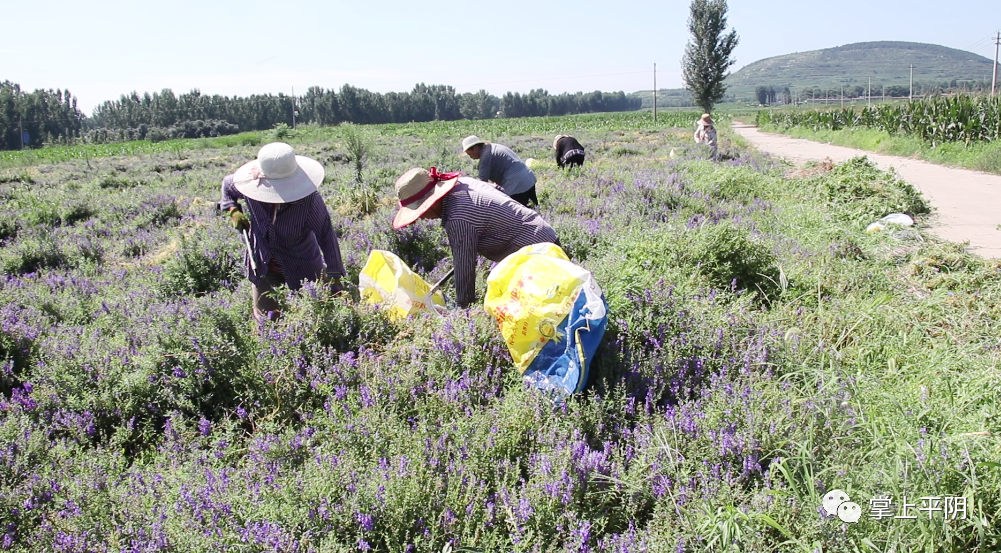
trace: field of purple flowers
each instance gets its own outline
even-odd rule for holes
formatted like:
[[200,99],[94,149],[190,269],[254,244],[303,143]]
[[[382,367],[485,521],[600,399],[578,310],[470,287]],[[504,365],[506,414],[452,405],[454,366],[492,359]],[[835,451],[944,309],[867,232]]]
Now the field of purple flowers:
[[[444,233],[435,221],[393,232],[392,182],[413,165],[474,172],[471,160],[456,157],[460,137],[476,133],[538,160],[540,208],[575,261],[593,271],[610,305],[609,327],[585,393],[557,407],[521,383],[493,321],[480,307],[393,323],[378,310],[310,286],[287,296],[284,320],[260,326],[250,320],[249,284],[239,276],[240,241],[214,207],[221,177],[254,156],[266,133],[223,144],[192,140],[161,151],[21,163],[12,155],[0,167],[0,312],[0,550],[21,552],[412,551],[996,551],[1001,545],[1001,427],[998,329],[1001,267],[911,228],[866,235],[866,224],[893,211],[922,215],[929,209],[909,186],[863,160],[787,175],[788,167],[748,150],[723,128],[720,163],[711,163],[691,142],[690,113],[653,125],[635,113],[498,123],[480,122],[300,130],[283,138],[327,167],[324,194],[353,280],[373,247],[394,251],[430,281],[441,277],[452,264]],[[568,130],[589,150],[584,170],[559,172],[550,156],[552,135]],[[865,511],[856,525],[823,513],[823,495],[841,489]],[[361,137],[368,150],[358,183],[346,133]],[[874,508],[880,497],[891,499],[892,515]],[[947,502],[954,510],[918,510]]]

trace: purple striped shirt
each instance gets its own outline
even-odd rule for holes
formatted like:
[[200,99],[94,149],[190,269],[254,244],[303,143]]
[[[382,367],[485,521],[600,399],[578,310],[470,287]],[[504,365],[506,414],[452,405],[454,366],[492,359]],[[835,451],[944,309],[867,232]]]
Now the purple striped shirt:
[[304,280],[315,281],[322,275],[325,260],[327,274],[334,277],[344,277],[345,272],[337,238],[328,211],[319,193],[315,192],[298,201],[282,204],[274,204],[257,201],[246,197],[235,188],[232,175],[228,175],[222,181],[219,208],[225,210],[238,205],[237,200],[242,199],[246,201],[252,223],[250,231],[250,241],[257,268],[256,274],[251,269],[249,253],[244,255],[244,275],[256,285],[260,285],[273,258],[279,262],[289,288],[298,289]]
[[456,303],[464,308],[475,301],[475,271],[477,255],[481,255],[496,263],[525,246],[544,242],[559,243],[556,233],[540,214],[522,205],[491,185],[469,177],[461,177],[456,185],[442,200],[441,220],[448,238],[453,257],[455,272]]

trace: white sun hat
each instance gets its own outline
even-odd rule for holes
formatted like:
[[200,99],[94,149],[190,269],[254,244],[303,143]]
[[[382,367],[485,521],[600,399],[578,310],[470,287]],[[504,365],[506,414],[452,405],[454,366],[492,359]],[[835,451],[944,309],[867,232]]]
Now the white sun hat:
[[325,172],[320,163],[308,157],[296,155],[292,146],[281,141],[264,145],[259,151],[256,159],[241,166],[234,174],[234,187],[247,198],[267,203],[289,203],[303,198],[317,191],[318,187],[323,181]]
[[475,135],[471,135],[463,139],[462,144],[462,150],[464,154],[467,151],[472,147],[478,144],[484,144],[488,141],[479,138]]

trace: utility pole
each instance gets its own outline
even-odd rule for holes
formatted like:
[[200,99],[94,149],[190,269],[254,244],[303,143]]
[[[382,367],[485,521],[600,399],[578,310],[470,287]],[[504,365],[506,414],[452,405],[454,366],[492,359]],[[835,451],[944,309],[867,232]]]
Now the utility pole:
[[871,107],[871,77],[868,78],[867,97],[867,105]]
[[844,106],[844,84],[842,84],[841,87],[841,96],[840,94],[841,107],[843,110]]
[[999,46],[1001,46],[1001,31],[997,32],[995,44],[996,45],[992,81],[991,92],[991,96],[994,97],[997,84],[998,64],[999,50]]
[[658,122],[657,121],[657,95],[656,72],[656,62],[653,65],[653,113],[654,123]]
[[913,64],[911,64],[910,67],[910,75],[909,96],[909,100],[910,102],[913,98]]

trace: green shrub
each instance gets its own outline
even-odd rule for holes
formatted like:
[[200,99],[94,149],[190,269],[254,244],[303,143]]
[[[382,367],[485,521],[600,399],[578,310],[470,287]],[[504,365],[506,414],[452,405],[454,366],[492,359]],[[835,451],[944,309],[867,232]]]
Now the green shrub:
[[237,260],[230,252],[219,249],[210,249],[198,241],[191,241],[182,235],[179,239],[180,246],[177,254],[168,260],[159,283],[160,292],[167,297],[181,296],[190,294],[203,295],[220,289],[227,284],[231,285],[239,277]]
[[274,126],[271,132],[276,141],[285,141],[296,136],[296,131],[291,128],[288,124],[282,122],[274,125]]
[[175,198],[165,195],[160,195],[148,199],[141,204],[139,212],[136,218],[136,228],[143,229],[148,229],[163,226],[170,222],[181,218],[183,214]]
[[365,162],[371,153],[372,148],[370,142],[362,131],[358,129],[355,124],[346,123],[339,126],[343,135],[346,149],[354,166],[357,182],[362,182],[362,174]]
[[632,148],[620,146],[612,149],[611,154],[616,157],[631,156],[640,154],[640,152]]
[[61,224],[60,208],[58,204],[53,201],[44,200],[37,198],[31,198],[27,204],[22,206],[25,222],[34,227],[41,227],[54,228]]
[[13,212],[4,211],[0,213],[0,240],[3,240],[16,237],[20,228],[19,219]]
[[8,172],[0,173],[0,184],[9,183],[13,183],[34,184],[34,179],[26,170],[15,172]]
[[97,186],[101,189],[121,189],[130,188],[147,184],[140,180],[131,179],[114,175],[105,175],[98,179]]
[[719,288],[731,288],[758,291],[767,296],[776,290],[779,277],[775,256],[768,245],[757,239],[753,239],[747,230],[728,221],[713,225],[704,225],[692,234],[690,245],[681,255],[682,259],[690,265],[694,265],[698,273],[707,278],[710,283]]
[[30,237],[20,237],[17,243],[5,250],[0,258],[4,272],[10,274],[22,274],[36,272],[42,269],[60,267],[69,265],[69,258],[58,243],[47,233]]
[[597,248],[602,247],[606,242],[603,234],[587,229],[584,224],[575,219],[561,218],[552,224],[560,241],[561,247],[574,263],[578,264],[587,260]]
[[78,222],[87,220],[93,217],[96,213],[85,200],[76,200],[68,203],[64,204],[60,211],[60,223],[66,225],[72,225]]

